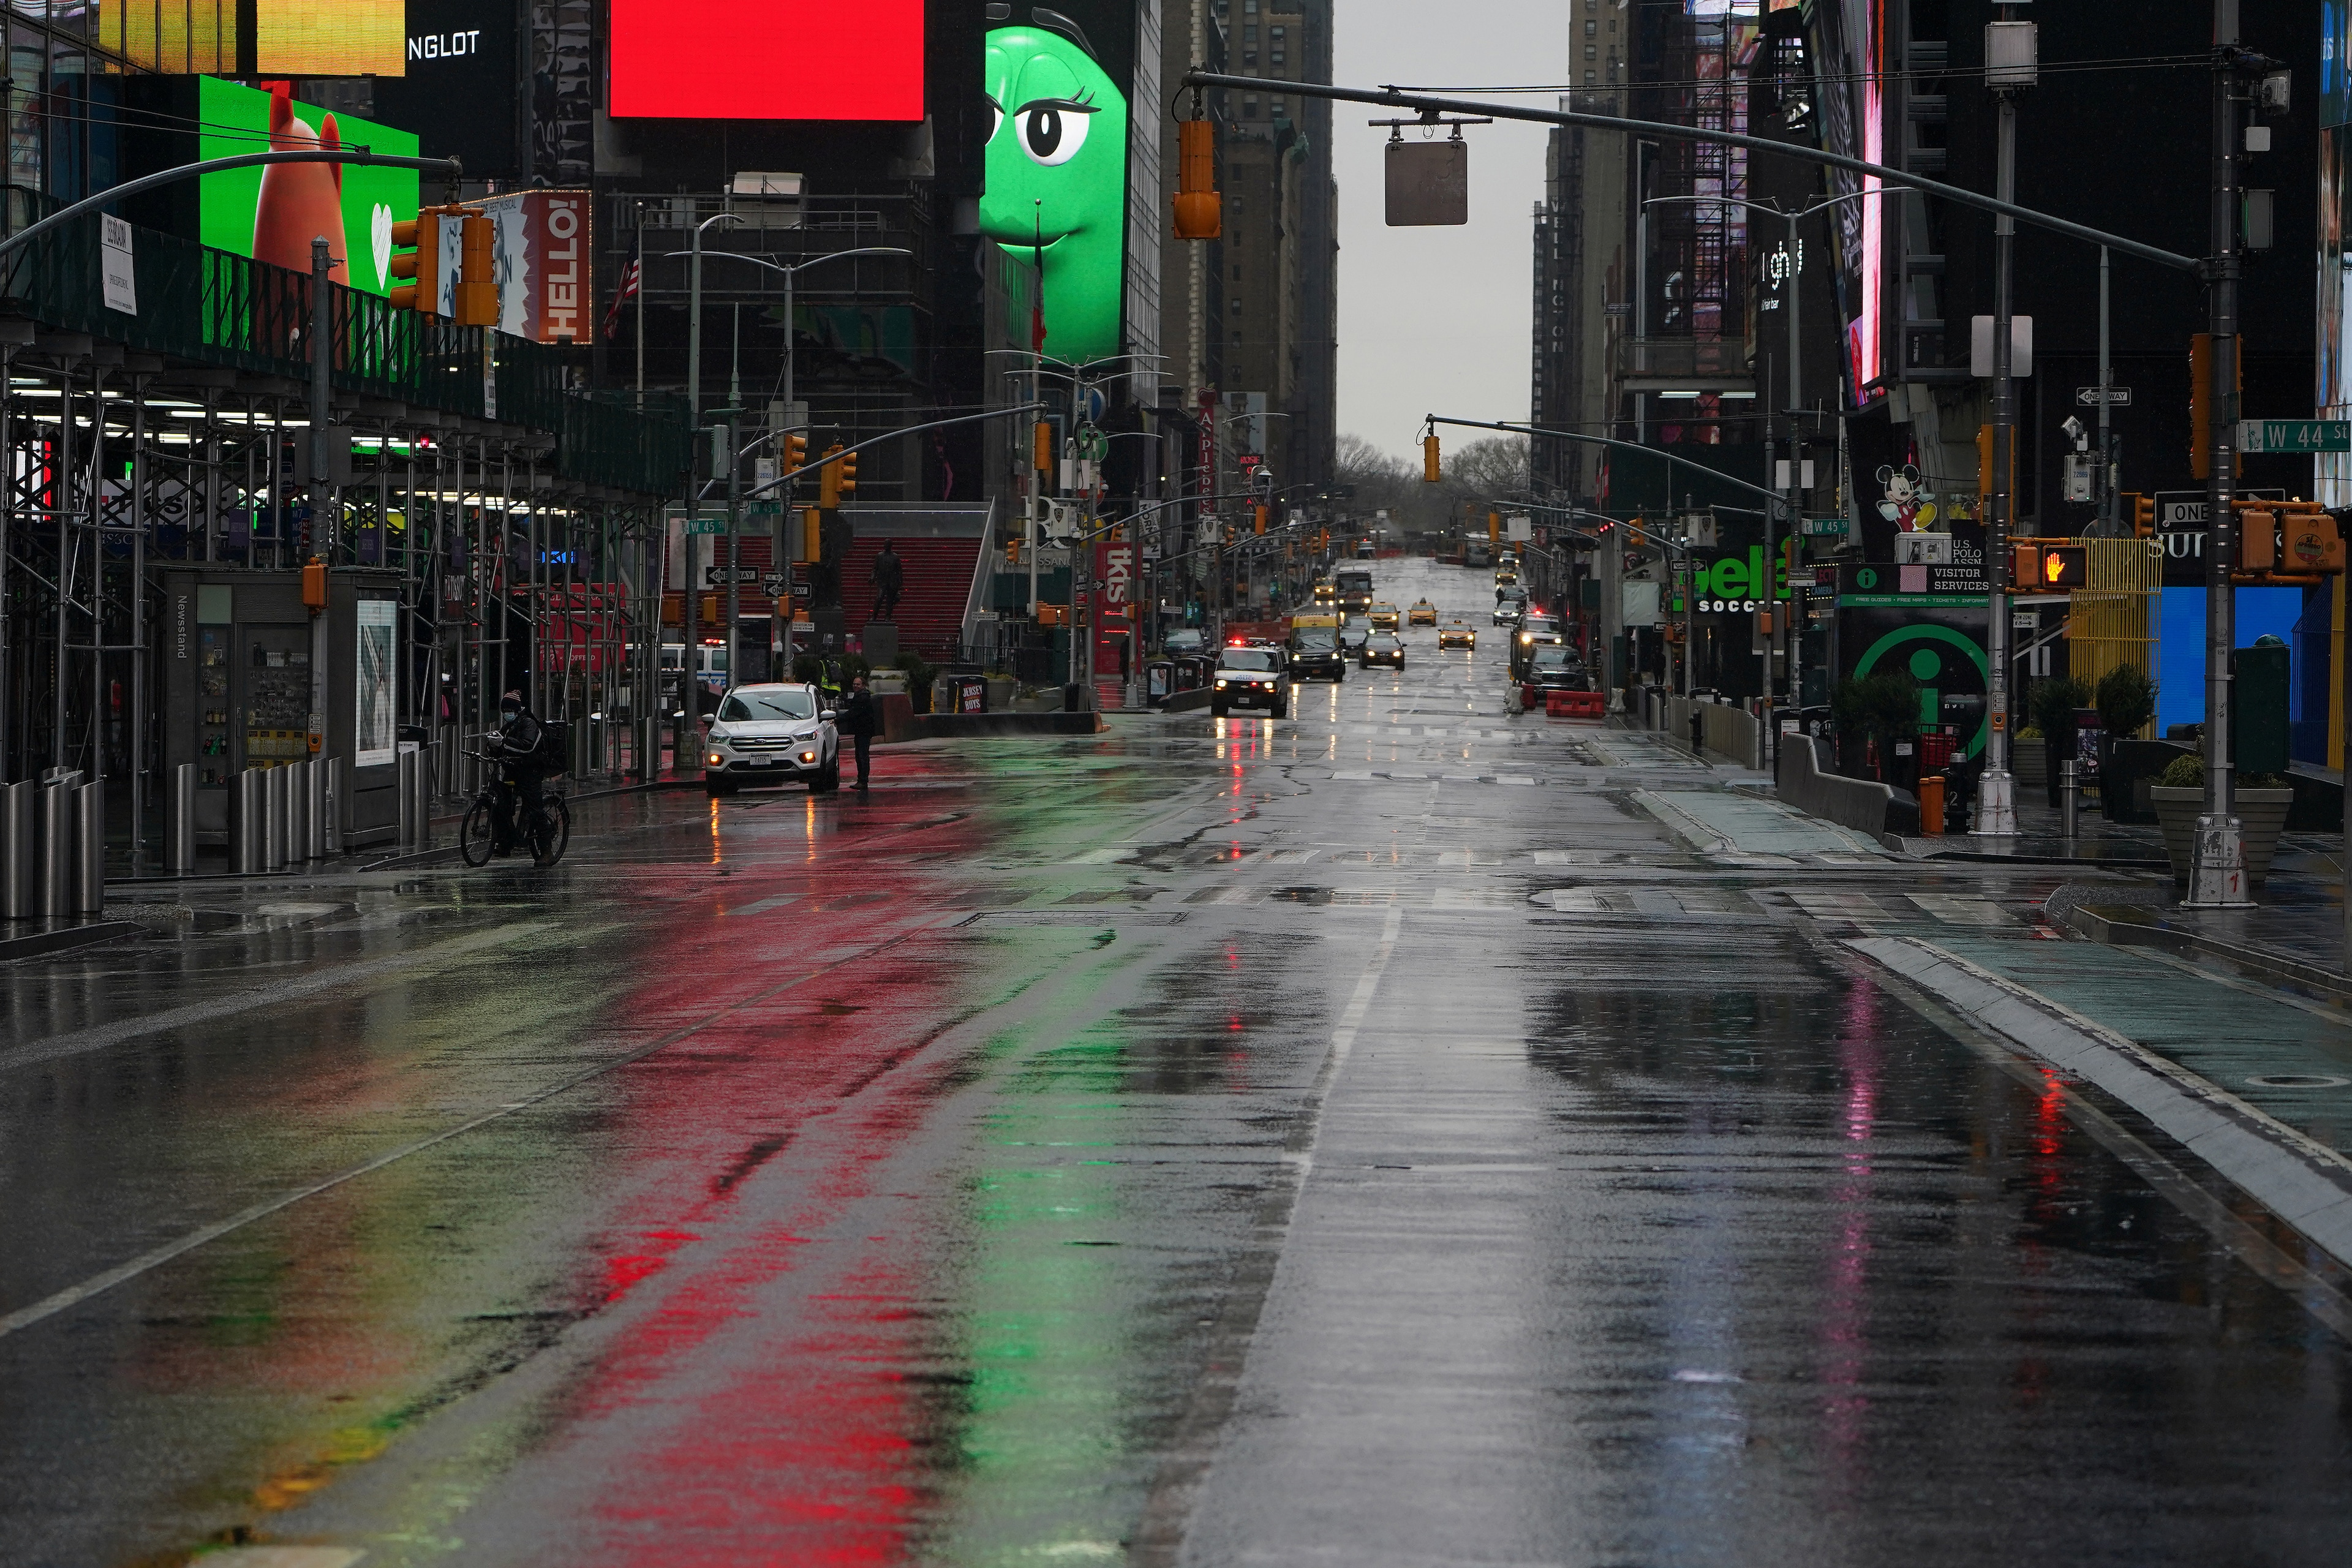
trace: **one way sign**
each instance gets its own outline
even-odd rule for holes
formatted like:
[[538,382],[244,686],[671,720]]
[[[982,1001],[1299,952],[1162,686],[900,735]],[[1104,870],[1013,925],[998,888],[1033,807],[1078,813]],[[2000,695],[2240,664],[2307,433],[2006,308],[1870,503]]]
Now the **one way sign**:
[[2130,406],[2132,403],[2132,389],[2119,386],[2104,388],[2089,386],[2076,388],[2075,400],[2079,406],[2096,407],[2104,401],[2108,406]]

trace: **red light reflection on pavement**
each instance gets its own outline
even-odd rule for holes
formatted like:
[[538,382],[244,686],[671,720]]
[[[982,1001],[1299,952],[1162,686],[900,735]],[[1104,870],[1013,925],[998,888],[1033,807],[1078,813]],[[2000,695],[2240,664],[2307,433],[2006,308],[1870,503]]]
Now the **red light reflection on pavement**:
[[[898,1559],[913,1525],[917,1405],[901,1376],[924,1355],[909,1281],[920,1273],[889,1220],[898,1202],[874,1184],[929,1115],[937,1085],[897,1069],[918,1054],[965,982],[962,955],[907,942],[768,996],[758,992],[811,966],[813,942],[846,952],[935,907],[936,888],[924,871],[873,859],[838,837],[820,842],[806,896],[782,918],[735,929],[717,966],[708,936],[646,952],[640,1006],[650,1015],[708,1013],[714,977],[756,999],[618,1074],[608,1124],[618,1163],[607,1189],[625,1194],[600,1227],[598,1274],[618,1323],[604,1352],[570,1392],[548,1446],[526,1463],[583,1502],[566,1560],[576,1564],[864,1564]],[[771,853],[798,875],[811,848],[799,818],[777,816],[774,843],[760,823],[730,821],[728,849],[741,900]],[[913,835],[933,867],[969,851],[958,824]],[[908,837],[883,833],[869,840],[875,854],[906,855]]]

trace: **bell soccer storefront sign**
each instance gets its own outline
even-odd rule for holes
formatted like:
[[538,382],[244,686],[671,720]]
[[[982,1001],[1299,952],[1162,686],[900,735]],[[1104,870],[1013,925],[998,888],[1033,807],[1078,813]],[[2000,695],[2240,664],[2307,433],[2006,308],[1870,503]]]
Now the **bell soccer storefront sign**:
[[1772,586],[1768,599],[1765,588],[1768,562],[1765,548],[1760,543],[1749,546],[1745,552],[1721,556],[1711,562],[1696,562],[1695,606],[1699,613],[1752,613],[1766,608],[1771,599],[1787,600],[1790,596],[1784,563],[1771,562]]
[[1117,678],[1121,672],[1120,654],[1130,634],[1136,589],[1136,546],[1127,542],[1100,542],[1094,546],[1094,583],[1099,585],[1095,597],[1093,620],[1094,675]]

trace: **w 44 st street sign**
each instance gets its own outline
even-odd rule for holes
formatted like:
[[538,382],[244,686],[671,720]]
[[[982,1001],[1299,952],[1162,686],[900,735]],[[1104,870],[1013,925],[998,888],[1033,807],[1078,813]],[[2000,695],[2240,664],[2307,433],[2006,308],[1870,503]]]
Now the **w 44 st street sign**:
[[2237,447],[2245,454],[2304,454],[2352,452],[2352,420],[2298,419],[2294,420],[2241,420],[2237,426]]

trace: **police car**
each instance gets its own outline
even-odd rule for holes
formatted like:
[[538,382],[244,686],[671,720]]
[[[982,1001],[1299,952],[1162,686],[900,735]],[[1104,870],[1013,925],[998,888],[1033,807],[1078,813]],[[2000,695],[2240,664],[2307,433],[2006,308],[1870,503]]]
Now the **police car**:
[[1227,644],[1220,652],[1218,665],[1212,680],[1211,712],[1221,718],[1235,708],[1265,710],[1276,719],[1287,718],[1292,692],[1292,680],[1286,655],[1279,646],[1262,642],[1235,640]]

